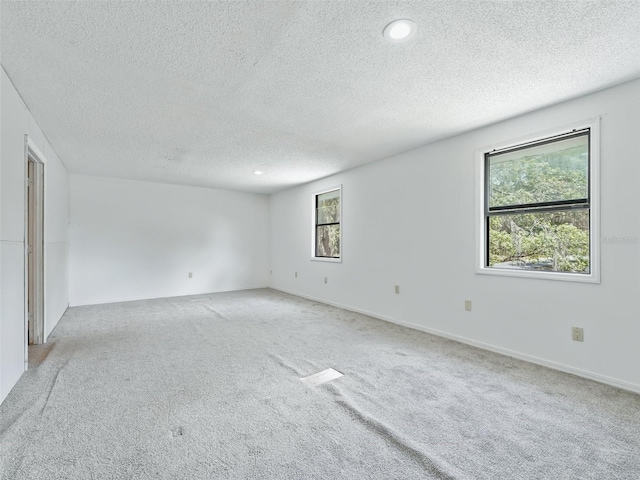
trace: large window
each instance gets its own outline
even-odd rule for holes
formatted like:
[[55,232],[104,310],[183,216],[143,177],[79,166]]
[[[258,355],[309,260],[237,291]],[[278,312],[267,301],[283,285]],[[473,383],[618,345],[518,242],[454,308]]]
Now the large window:
[[314,248],[314,257],[320,259],[341,259],[341,188],[339,187],[334,189],[315,194],[314,198],[315,202],[314,217],[315,217]]
[[501,149],[492,149],[483,153],[483,180],[482,270],[519,272],[519,276],[559,277],[566,273],[571,280],[581,276],[588,281],[597,280],[594,250],[597,240],[594,235],[596,220],[593,198],[594,159],[593,134],[592,128],[588,126]]

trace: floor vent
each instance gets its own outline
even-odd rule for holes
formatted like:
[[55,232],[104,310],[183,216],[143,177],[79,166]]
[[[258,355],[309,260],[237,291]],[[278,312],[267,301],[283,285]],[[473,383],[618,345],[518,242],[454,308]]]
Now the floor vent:
[[327,382],[343,376],[343,374],[331,368],[325,370],[315,374],[305,377],[301,378],[301,381],[306,384],[312,386],[316,386]]

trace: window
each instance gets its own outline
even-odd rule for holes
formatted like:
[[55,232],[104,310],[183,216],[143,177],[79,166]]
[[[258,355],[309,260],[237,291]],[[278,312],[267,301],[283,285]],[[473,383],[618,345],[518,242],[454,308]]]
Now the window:
[[317,259],[341,259],[341,251],[341,186],[333,189],[319,193],[314,195],[314,218],[314,249],[313,256]]
[[589,125],[499,149],[484,150],[482,161],[482,180],[481,273],[490,273],[571,280],[597,281],[596,240],[597,213],[594,183],[595,164],[594,127]]

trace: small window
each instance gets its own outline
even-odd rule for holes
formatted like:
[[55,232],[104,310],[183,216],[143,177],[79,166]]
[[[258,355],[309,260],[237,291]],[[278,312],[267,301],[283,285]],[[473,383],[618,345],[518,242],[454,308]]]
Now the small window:
[[340,259],[341,255],[341,187],[316,194],[315,197],[315,208],[314,257],[321,259]]
[[593,165],[592,128],[573,129],[564,133],[505,148],[485,151],[483,155],[483,231],[481,271],[519,272],[519,276],[539,276],[550,278],[567,274],[571,277],[584,277],[595,279],[594,270],[594,205],[592,195]]

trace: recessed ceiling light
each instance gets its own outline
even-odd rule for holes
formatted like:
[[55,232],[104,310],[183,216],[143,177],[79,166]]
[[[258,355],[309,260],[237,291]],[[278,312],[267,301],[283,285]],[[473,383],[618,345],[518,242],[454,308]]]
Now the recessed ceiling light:
[[389,42],[394,43],[406,42],[415,35],[418,26],[412,21],[408,19],[399,19],[388,24],[383,31],[383,35]]
[[258,170],[256,170],[252,172],[256,175],[261,175],[265,172]]

